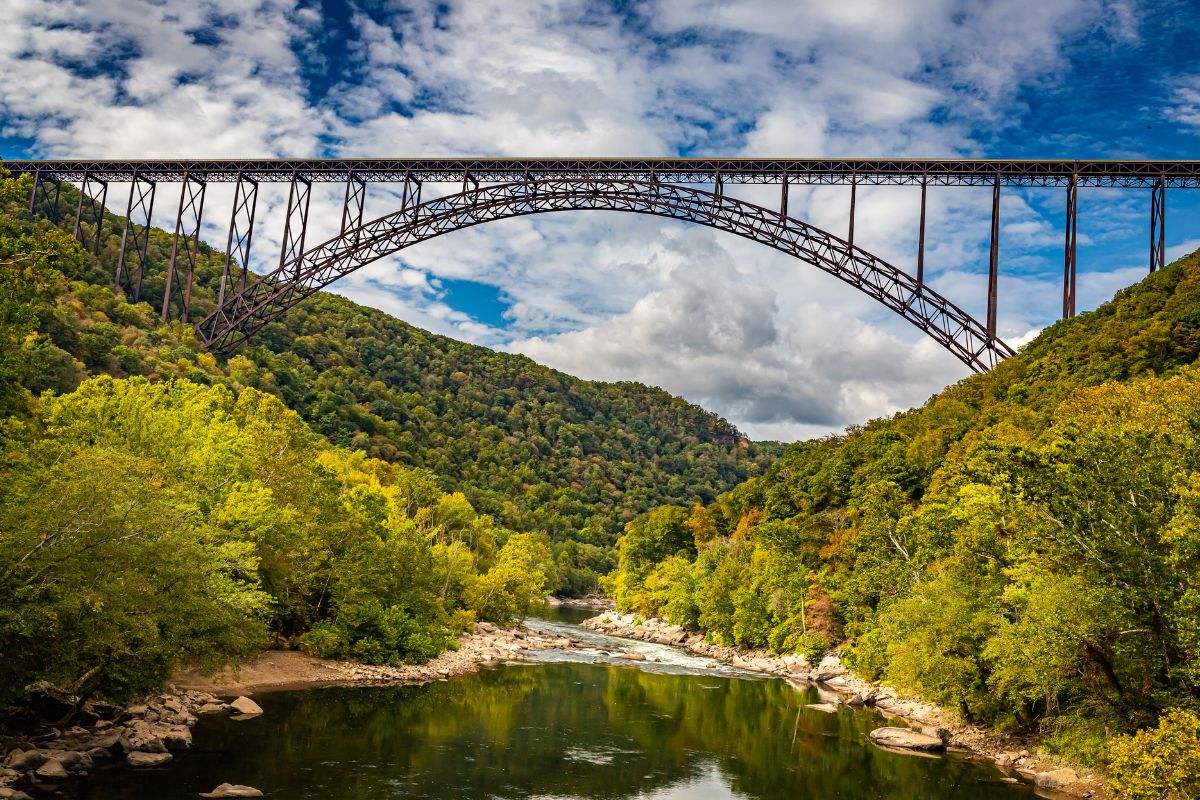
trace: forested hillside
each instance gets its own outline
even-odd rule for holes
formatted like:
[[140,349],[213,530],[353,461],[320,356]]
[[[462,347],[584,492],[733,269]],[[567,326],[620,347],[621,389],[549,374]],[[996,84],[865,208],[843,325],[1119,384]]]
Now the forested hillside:
[[1200,255],[1192,255],[1124,291],[1098,310],[1055,325],[989,375],[974,376],[933,397],[925,406],[821,440],[795,444],[767,471],[707,505],[661,507],[631,522],[618,542],[619,568],[610,581],[619,606],[705,630],[719,642],[819,653],[835,645],[864,677],[880,678],[962,711],[967,718],[1045,734],[1048,747],[1095,764],[1105,761],[1110,735],[1152,725],[1167,709],[1200,707],[1200,366]]
[[[35,302],[20,311],[33,321],[22,347],[28,365],[15,380],[34,392],[69,392],[89,375],[142,376],[154,380],[180,376],[201,384],[256,388],[279,397],[329,441],[393,463],[431,470],[445,491],[462,491],[475,509],[518,531],[548,531],[555,543],[563,593],[581,593],[595,588],[596,576],[610,568],[610,547],[624,522],[658,504],[706,502],[758,472],[782,451],[782,446],[749,442],[728,422],[659,389],[639,384],[589,382],[543,367],[522,356],[499,353],[429,333],[334,295],[320,293],[264,330],[253,343],[226,361],[202,351],[185,326],[160,324],[157,317],[172,240],[167,232],[151,230],[144,302],[133,306],[110,290],[123,218],[106,214],[97,259],[79,249],[58,251],[39,274],[43,287]],[[51,208],[39,207],[36,218],[23,209],[26,180],[9,182],[3,220],[10,237],[9,251],[35,247],[35,237],[45,235]],[[224,256],[201,245],[192,316],[196,320],[211,307]],[[71,225],[78,193],[64,185],[57,214]]]
[[521,616],[559,580],[559,568],[546,533],[513,531],[472,507],[464,494],[448,491],[431,471],[390,463],[329,443],[278,398],[243,384],[202,351],[185,326],[159,327],[147,305],[128,305],[106,287],[66,278],[95,271],[95,263],[67,233],[36,221],[20,207],[28,183],[0,178],[0,453],[0,728],[21,721],[5,707],[33,680],[48,680],[76,694],[123,698],[157,690],[181,661],[213,666],[261,650],[272,638],[296,641],[314,655],[350,657],[371,663],[421,662],[449,647],[477,619],[504,621]]

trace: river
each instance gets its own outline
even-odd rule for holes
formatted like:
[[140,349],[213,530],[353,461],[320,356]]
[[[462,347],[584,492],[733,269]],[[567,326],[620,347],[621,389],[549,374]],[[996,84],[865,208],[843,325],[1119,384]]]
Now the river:
[[[194,730],[195,747],[161,770],[102,770],[75,787],[78,800],[183,800],[228,781],[256,786],[273,798],[464,798],[560,800],[587,798],[655,800],[843,800],[941,798],[1019,800],[1036,796],[1029,786],[1006,784],[994,767],[957,757],[924,757],[881,751],[867,742],[868,731],[886,722],[875,712],[844,710],[832,715],[804,707],[821,701],[817,690],[741,672],[673,648],[614,639],[578,629],[586,610],[559,608],[528,624],[584,639],[590,646],[580,650],[538,652],[529,663],[501,666],[423,686],[313,689],[255,695],[266,714],[248,722],[204,716]],[[648,660],[634,663],[616,656],[627,646],[644,654]]]

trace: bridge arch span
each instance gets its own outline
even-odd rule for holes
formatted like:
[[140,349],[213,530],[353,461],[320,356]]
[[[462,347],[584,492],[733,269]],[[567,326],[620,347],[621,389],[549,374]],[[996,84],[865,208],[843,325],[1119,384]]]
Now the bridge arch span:
[[429,239],[491,221],[566,210],[606,210],[648,214],[705,225],[756,241],[824,271],[858,289],[912,323],[977,372],[986,372],[1014,352],[1003,341],[989,336],[984,326],[957,306],[901,270],[842,239],[802,221],[730,196],[677,184],[639,180],[577,178],[550,178],[481,186],[421,203],[404,203],[401,209],[350,229],[304,253],[241,289],[220,297],[217,308],[196,326],[207,347],[228,353],[266,325],[315,292],[363,266]]

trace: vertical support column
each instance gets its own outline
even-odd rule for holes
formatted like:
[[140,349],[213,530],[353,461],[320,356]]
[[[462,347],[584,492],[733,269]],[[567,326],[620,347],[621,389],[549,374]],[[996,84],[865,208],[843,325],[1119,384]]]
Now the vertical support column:
[[[134,172],[122,233],[120,249],[115,272],[115,288],[125,294],[126,298],[132,302],[139,302],[142,283],[147,266],[147,251],[156,183]],[[133,221],[135,217],[141,222],[140,231]],[[137,264],[131,266],[127,261],[127,256]]]
[[[73,234],[83,247],[98,256],[102,225],[108,186],[107,182],[92,177],[89,172],[85,171],[83,180],[80,186],[80,193],[77,205]],[[85,207],[88,215],[95,226],[90,244],[82,224]],[[99,198],[96,197],[96,186],[99,186]]]
[[228,235],[226,251],[218,293],[218,306],[223,306],[235,255],[240,274],[236,291],[240,291],[246,288],[258,188],[258,182],[246,176],[239,170],[235,186],[234,199]]
[[[190,304],[190,296],[198,250],[205,191],[205,182],[185,169],[173,240],[171,256],[167,271],[161,314],[162,321],[169,320],[172,300],[179,309],[179,319],[187,323]],[[181,241],[186,262],[183,266],[184,276],[180,276],[181,269],[178,260]]]
[[[35,182],[31,194],[30,211],[36,214],[40,206],[45,212],[45,216],[53,222],[57,224],[59,216],[58,211],[58,204],[61,187],[61,180],[49,171],[44,176],[39,169],[35,174]],[[49,189],[52,184],[53,192]]]
[[41,182],[41,172],[39,168],[33,172],[33,180],[28,208],[31,213],[35,211],[36,200],[39,186]]
[[1077,222],[1077,174],[1073,172],[1067,185],[1064,260],[1063,309],[1063,319],[1073,318],[1076,313]]
[[340,229],[339,233],[343,234],[348,230],[361,227],[364,210],[366,187],[365,183],[351,172],[348,173]]
[[857,175],[853,173],[851,182],[849,215],[848,242],[851,249],[854,247],[855,231],[856,201]]
[[90,175],[89,171],[85,169],[83,179],[80,185],[72,236],[78,240],[80,239],[81,229],[81,219],[86,193],[86,187],[89,185]]
[[[479,187],[479,183],[478,179],[471,175],[470,171],[464,171],[464,173],[462,188],[462,193],[466,194],[468,183],[472,184],[473,188],[477,194]],[[472,199],[472,208],[477,204],[477,197]]]
[[719,169],[715,170],[714,183],[714,193],[719,198],[723,198],[723,180]]
[[781,197],[780,216],[785,219],[788,217],[789,185],[789,178],[785,170],[782,176]]
[[401,208],[401,212],[410,210],[421,204],[421,192],[422,184],[420,180],[410,175],[410,173],[406,172],[402,189]]
[[1000,177],[998,173],[994,178],[990,241],[987,316],[987,336],[989,341],[995,340],[997,327],[998,271],[999,225],[1000,201]]
[[50,206],[50,217],[51,221],[57,224],[60,217],[60,205],[59,205],[61,190],[62,180],[54,180],[54,194]]
[[1156,180],[1152,190],[1150,243],[1150,273],[1154,272],[1165,267],[1165,177],[1161,174]]
[[917,263],[917,273],[916,278],[919,292],[924,288],[924,266],[926,223],[927,195],[927,175],[922,175],[921,183],[919,227]]
[[311,185],[310,181],[298,172],[293,172],[289,193],[288,205],[280,261],[280,268],[297,261],[304,254],[304,241],[306,232]]

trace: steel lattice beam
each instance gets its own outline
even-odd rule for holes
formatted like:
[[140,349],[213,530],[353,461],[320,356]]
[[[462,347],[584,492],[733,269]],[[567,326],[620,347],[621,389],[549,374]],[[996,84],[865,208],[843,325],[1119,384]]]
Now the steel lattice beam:
[[[107,181],[101,180],[88,173],[80,186],[74,222],[73,235],[85,249],[90,250],[94,255],[98,255],[108,187]],[[85,210],[94,227],[89,246],[86,228],[83,225]],[[98,186],[100,195],[95,194]]]
[[1152,188],[1150,237],[1150,269],[1151,273],[1163,268],[1165,264],[1165,190],[1166,182],[1165,177],[1160,176]]
[[187,173],[204,174],[207,182],[235,182],[240,174],[260,182],[291,182],[297,172],[314,182],[345,182],[351,174],[370,182],[402,182],[408,178],[431,183],[461,183],[465,174],[482,183],[510,183],[524,180],[527,175],[536,181],[566,179],[589,180],[635,180],[644,182],[700,185],[733,184],[781,184],[785,179],[794,184],[919,185],[923,180],[932,185],[990,186],[998,177],[1003,186],[1066,187],[1074,175],[1079,187],[1152,188],[1161,180],[1166,188],[1200,188],[1200,160],[869,159],[494,158],[455,158],[451,159],[246,159],[192,161],[16,160],[3,163],[13,173],[36,172],[59,180],[80,181],[86,173],[105,181],[128,182],[135,171],[154,181],[180,182]]
[[[115,286],[117,290],[123,292],[129,300],[137,303],[140,299],[142,284],[147,267],[147,253],[156,184],[138,175],[133,175],[122,233],[120,248],[115,271]],[[140,221],[140,226],[134,222],[135,218]]]
[[[201,175],[189,172],[183,176],[180,200],[177,212],[171,255],[167,270],[162,303],[161,317],[164,322],[170,319],[173,304],[177,311],[177,319],[187,323],[190,308],[191,292],[200,242],[200,233],[206,185]],[[178,261],[181,243],[184,262],[181,266]]]
[[229,352],[288,309],[323,287],[358,268],[410,246],[450,232],[501,219],[563,210],[594,209],[650,214],[703,224],[763,243],[821,269],[859,289],[913,323],[976,371],[986,371],[1014,352],[960,308],[895,267],[833,235],[805,223],[743,201],[684,186],[636,181],[554,180],[484,186],[437,199],[386,215],[331,239],[249,285],[244,292],[230,298],[196,326],[207,346]]
[[218,304],[223,303],[227,292],[232,269],[236,265],[240,272],[235,291],[242,291],[247,284],[251,246],[258,189],[258,184],[252,179],[242,176],[235,184],[234,199],[222,273],[218,289]]
[[311,195],[311,182],[304,176],[296,172],[293,176],[289,189],[288,202],[280,258],[280,266],[296,261],[304,253],[304,243],[307,227],[309,203]]
[[1073,179],[1067,186],[1064,259],[1063,310],[1062,315],[1064,319],[1074,318],[1076,311],[1077,232],[1077,184]]

